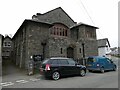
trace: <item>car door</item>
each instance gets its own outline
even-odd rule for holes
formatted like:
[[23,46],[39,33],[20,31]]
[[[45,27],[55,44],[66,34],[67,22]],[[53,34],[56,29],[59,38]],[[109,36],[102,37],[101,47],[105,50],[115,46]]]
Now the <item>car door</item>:
[[57,59],[53,59],[52,61],[51,59],[51,67],[52,71],[57,70],[59,70],[59,64]]
[[108,63],[108,70],[112,70],[113,68],[113,63],[109,60],[111,59],[106,58]]
[[104,66],[105,70],[110,70],[111,65],[110,61],[106,58],[104,58],[104,64],[105,62]]
[[68,59],[59,59],[59,61],[60,65],[59,63],[60,71],[61,75],[69,75],[70,70],[68,61],[66,60]]
[[103,66],[105,70],[108,70],[109,68],[109,63],[106,58],[101,59],[103,60]]
[[68,59],[69,67],[69,72],[72,76],[73,75],[78,73],[78,70],[79,66],[78,68],[74,60],[72,59]]

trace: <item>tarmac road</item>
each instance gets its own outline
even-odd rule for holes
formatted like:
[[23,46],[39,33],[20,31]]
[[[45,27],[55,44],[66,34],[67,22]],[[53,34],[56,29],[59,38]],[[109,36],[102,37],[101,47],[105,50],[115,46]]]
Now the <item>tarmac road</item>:
[[[56,81],[52,80],[48,80],[46,79],[42,76],[38,74],[32,76],[28,76],[23,73],[19,73],[7,75],[3,76],[3,82],[1,84],[2,87],[5,88],[118,88],[118,68],[117,71],[112,71],[103,73],[103,74],[99,72],[93,72],[95,73],[88,72],[85,77],[82,77],[78,76],[72,77],[62,78]],[[113,57],[112,57],[115,63],[118,65],[118,60],[120,59]]]

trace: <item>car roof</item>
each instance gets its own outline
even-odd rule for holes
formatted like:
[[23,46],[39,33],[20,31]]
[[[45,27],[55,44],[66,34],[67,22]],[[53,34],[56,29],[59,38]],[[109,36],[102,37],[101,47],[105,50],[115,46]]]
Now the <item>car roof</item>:
[[107,57],[97,56],[91,56],[87,58],[99,58],[103,59]]
[[49,59],[68,59],[70,58],[62,57],[52,57]]
[[69,58],[63,57],[52,57],[49,59],[67,59]]

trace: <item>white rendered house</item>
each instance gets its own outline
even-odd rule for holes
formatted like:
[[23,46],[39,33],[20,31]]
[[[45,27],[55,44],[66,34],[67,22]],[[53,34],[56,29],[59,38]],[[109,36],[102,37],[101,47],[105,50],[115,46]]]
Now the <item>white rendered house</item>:
[[103,38],[105,39],[99,39],[98,42],[98,55],[101,56],[105,56],[109,58],[112,57],[110,55],[111,49],[110,48],[110,44],[108,40],[108,38]]

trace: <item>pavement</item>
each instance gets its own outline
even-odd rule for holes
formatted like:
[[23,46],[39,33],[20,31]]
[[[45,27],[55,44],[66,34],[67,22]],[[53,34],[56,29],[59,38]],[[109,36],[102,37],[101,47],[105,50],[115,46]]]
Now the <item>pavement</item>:
[[[12,61],[6,61],[3,66],[2,71],[2,86],[12,85],[11,81],[12,82],[17,82],[15,81],[20,82],[22,82],[26,80],[27,78],[27,80],[29,79],[33,80],[31,79],[37,79],[40,75],[41,74],[37,73],[33,75],[29,76],[27,73],[27,70],[23,69],[21,69],[16,66],[12,63],[10,62]],[[8,82],[9,81],[11,82]]]

